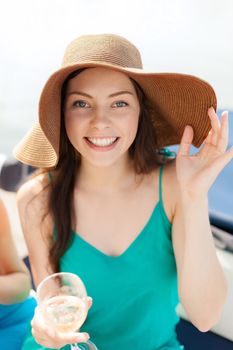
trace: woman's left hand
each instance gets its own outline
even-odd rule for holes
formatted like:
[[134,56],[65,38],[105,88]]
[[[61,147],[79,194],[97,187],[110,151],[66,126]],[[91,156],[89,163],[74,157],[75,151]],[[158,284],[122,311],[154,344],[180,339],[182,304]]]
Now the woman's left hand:
[[176,171],[181,190],[185,190],[192,195],[196,196],[200,195],[202,196],[206,194],[218,175],[222,170],[231,160],[233,156],[233,147],[227,151],[228,139],[228,113],[223,111],[220,122],[217,115],[212,107],[207,111],[210,118],[212,127],[200,150],[194,155],[190,156],[190,148],[193,138],[193,130],[191,126],[186,126],[182,138],[176,160]]

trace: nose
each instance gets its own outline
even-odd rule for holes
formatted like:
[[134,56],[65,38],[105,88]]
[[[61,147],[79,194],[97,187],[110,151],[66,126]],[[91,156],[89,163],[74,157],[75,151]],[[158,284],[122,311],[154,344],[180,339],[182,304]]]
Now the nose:
[[92,127],[99,129],[104,129],[109,127],[109,120],[107,111],[103,108],[96,108],[93,113],[92,120],[91,118],[91,123]]

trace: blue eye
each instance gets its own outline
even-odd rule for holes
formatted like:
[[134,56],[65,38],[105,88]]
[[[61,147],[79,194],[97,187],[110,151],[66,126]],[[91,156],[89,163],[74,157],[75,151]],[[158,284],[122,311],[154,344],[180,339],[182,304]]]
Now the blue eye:
[[79,108],[86,108],[88,106],[86,102],[82,100],[76,100],[75,102],[74,100],[73,106]]
[[117,101],[117,103],[116,101],[114,105],[117,107],[121,107],[119,108],[124,107],[128,106],[128,105],[126,102],[122,101]]

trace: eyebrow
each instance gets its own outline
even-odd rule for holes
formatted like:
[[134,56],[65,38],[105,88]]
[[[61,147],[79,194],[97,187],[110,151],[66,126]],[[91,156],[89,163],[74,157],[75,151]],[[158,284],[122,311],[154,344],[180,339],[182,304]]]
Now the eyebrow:
[[[128,94],[133,96],[134,94],[132,92],[128,91],[124,90],[126,91],[121,91],[110,94],[108,97],[111,97],[109,98],[124,94]],[[92,99],[94,98],[90,95],[84,92],[78,91],[72,91],[68,93],[67,96],[69,96],[73,94],[75,94],[85,96]]]

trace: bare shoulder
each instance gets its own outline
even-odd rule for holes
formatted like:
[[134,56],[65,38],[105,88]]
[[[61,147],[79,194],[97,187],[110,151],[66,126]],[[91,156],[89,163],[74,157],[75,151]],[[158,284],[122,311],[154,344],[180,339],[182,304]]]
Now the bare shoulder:
[[162,192],[164,207],[168,217],[169,221],[172,222],[174,217],[176,204],[178,196],[178,183],[176,173],[176,160],[174,159],[165,164],[164,169],[162,184]]
[[45,178],[47,178],[46,174],[40,174],[33,177],[24,183],[19,189],[17,193],[17,200],[29,200],[33,198],[33,196],[37,195],[44,190],[49,183],[47,179]]

